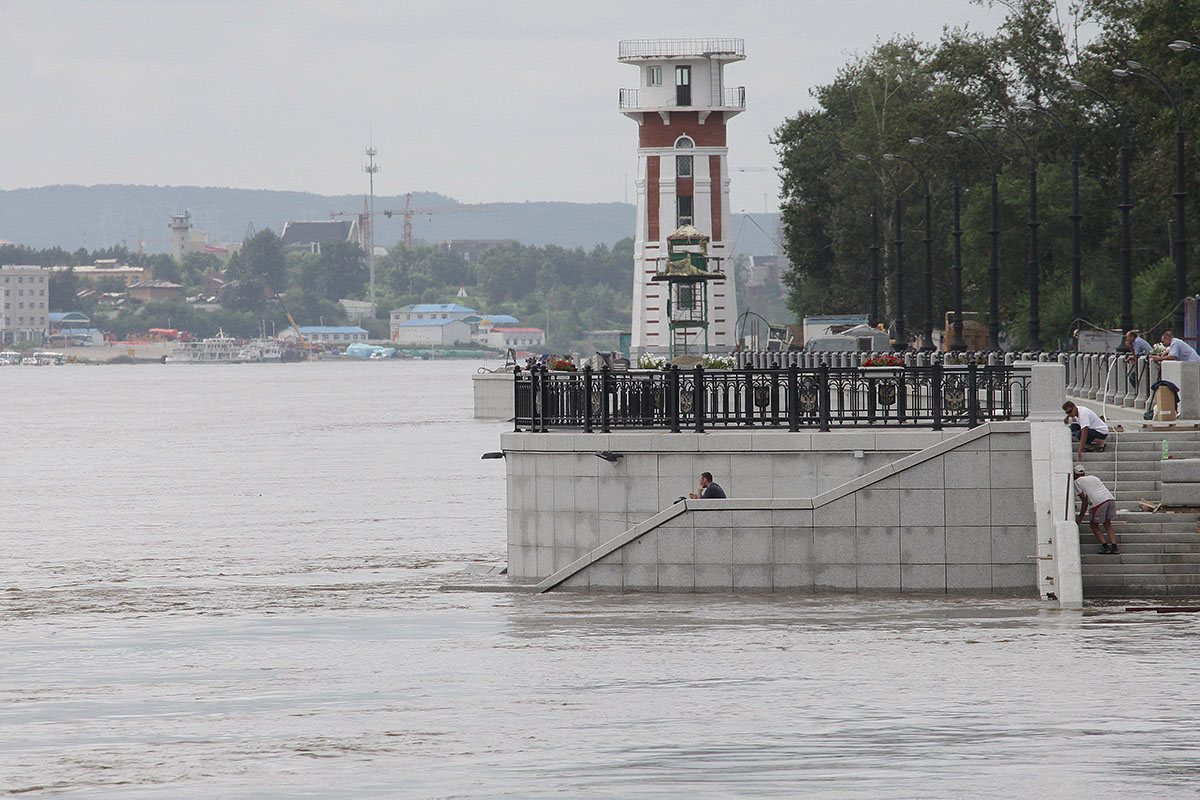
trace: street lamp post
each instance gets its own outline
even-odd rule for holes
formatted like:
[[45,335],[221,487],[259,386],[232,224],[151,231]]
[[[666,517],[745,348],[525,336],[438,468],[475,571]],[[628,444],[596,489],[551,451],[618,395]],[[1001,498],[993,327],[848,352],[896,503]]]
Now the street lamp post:
[[933,324],[932,309],[933,303],[932,276],[933,272],[932,259],[931,194],[927,168],[922,167],[912,160],[897,154],[885,153],[882,158],[887,161],[899,160],[909,164],[917,173],[924,186],[924,236],[923,241],[925,258],[923,280],[923,338],[920,349],[924,351],[932,351],[936,349],[932,338]]
[[1029,181],[1030,205],[1029,230],[1028,289],[1029,293],[1028,350],[1041,351],[1039,306],[1040,272],[1038,246],[1037,187],[1037,162],[1036,155],[1028,140],[1013,128],[997,120],[988,120],[981,128],[1003,130],[1011,134],[1020,141],[1026,152],[1030,165]]
[[1059,116],[1031,101],[1026,101],[1017,106],[1022,109],[1042,114],[1052,120],[1062,130],[1071,147],[1072,183],[1072,203],[1070,217],[1072,228],[1072,268],[1071,272],[1072,284],[1072,330],[1076,330],[1082,318],[1080,225],[1081,218],[1079,194],[1079,153],[1076,139]]
[[874,182],[857,169],[845,164],[844,169],[864,182],[871,198],[871,234],[869,280],[870,284],[870,307],[869,324],[873,327],[879,323],[879,280],[880,276],[879,261],[880,247],[878,221],[878,198]]
[[1127,120],[1123,112],[1103,93],[1077,80],[1069,80],[1070,89],[1077,92],[1085,91],[1094,95],[1107,105],[1117,119],[1121,133],[1120,160],[1121,198],[1118,207],[1121,213],[1121,241],[1120,254],[1121,276],[1121,324],[1122,332],[1127,332],[1134,327],[1132,307],[1132,270],[1131,261],[1132,247],[1130,213],[1132,206],[1130,198],[1130,153]]
[[979,137],[963,126],[955,130],[946,131],[951,138],[967,138],[981,148],[988,160],[991,172],[991,227],[989,231],[990,243],[989,278],[989,325],[988,348],[992,350],[999,350],[999,241],[998,169],[994,155]]
[[948,152],[936,144],[920,137],[913,137],[908,141],[913,144],[929,146],[951,162],[953,187],[953,226],[952,303],[953,307],[951,333],[948,351],[962,351],[967,348],[963,339],[962,294],[961,227],[960,221],[961,201],[958,162],[957,156]]
[[907,350],[908,346],[905,328],[905,318],[903,302],[903,273],[902,198],[902,192],[893,175],[881,162],[863,154],[858,154],[855,158],[875,165],[885,175],[894,192],[894,225],[895,229],[894,250],[894,273],[893,277],[895,306],[895,317],[893,349],[897,351]]
[[[1187,274],[1186,191],[1184,152],[1184,124],[1182,107],[1179,99],[1156,72],[1136,61],[1126,61],[1128,69],[1113,69],[1112,73],[1120,77],[1134,75],[1158,86],[1168,98],[1176,117],[1176,191],[1172,194],[1176,201],[1176,222],[1172,246],[1176,270],[1176,304],[1174,316],[1174,328],[1181,336],[1184,331],[1184,314],[1183,300],[1187,293]],[[1173,42],[1170,47],[1176,51],[1183,42]]]

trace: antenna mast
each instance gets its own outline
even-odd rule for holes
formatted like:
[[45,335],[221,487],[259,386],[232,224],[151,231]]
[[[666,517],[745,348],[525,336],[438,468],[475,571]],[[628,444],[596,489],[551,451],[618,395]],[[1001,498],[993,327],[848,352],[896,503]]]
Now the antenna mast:
[[370,161],[362,168],[369,176],[370,191],[369,208],[369,214],[365,216],[367,227],[367,262],[369,271],[371,312],[373,317],[376,312],[375,267],[374,241],[373,234],[374,200],[373,180],[375,173],[379,172],[379,167],[374,161],[377,151],[372,142],[364,151]]

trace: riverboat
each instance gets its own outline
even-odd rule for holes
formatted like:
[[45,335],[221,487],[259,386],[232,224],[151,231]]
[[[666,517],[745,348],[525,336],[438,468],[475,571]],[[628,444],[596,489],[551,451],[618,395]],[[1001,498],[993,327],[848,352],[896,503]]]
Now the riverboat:
[[237,363],[242,350],[241,342],[225,334],[223,330],[219,330],[217,336],[206,339],[182,342],[180,346],[165,357],[165,363]]

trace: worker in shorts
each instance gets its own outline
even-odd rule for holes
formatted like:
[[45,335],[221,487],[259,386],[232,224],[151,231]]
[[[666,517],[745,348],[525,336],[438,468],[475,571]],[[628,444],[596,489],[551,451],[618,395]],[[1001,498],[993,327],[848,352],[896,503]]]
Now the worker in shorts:
[[1064,421],[1071,428],[1072,438],[1079,442],[1078,457],[1081,461],[1084,450],[1091,451],[1103,451],[1106,445],[1106,441],[1109,431],[1107,424],[1092,410],[1069,401],[1061,405],[1066,415]]
[[[1074,468],[1074,487],[1081,500],[1082,505],[1076,520],[1077,524],[1082,524],[1084,515],[1091,509],[1091,517],[1089,523],[1092,531],[1101,544],[1100,554],[1119,554],[1112,523],[1116,512],[1114,496],[1098,477],[1086,475],[1084,464],[1076,464]],[[1106,543],[1104,533],[1107,533],[1108,540]]]

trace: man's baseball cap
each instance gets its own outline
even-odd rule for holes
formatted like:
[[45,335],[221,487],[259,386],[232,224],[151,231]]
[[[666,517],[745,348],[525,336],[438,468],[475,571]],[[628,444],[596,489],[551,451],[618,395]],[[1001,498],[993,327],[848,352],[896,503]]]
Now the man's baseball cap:
[[1085,469],[1083,464],[1075,464],[1073,472],[1077,475],[1085,473]]

